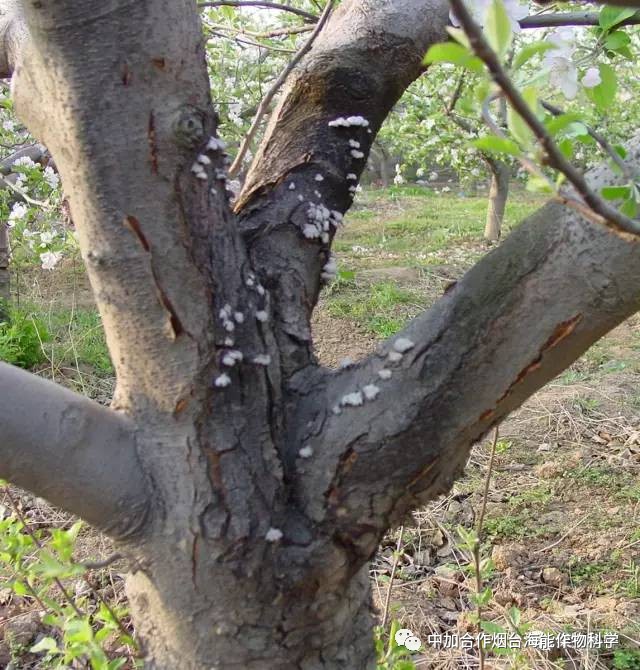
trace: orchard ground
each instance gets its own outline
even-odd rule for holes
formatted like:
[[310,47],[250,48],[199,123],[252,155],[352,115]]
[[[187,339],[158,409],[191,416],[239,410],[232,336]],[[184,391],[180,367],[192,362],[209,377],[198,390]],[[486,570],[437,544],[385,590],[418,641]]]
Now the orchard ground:
[[[640,318],[636,316],[612,332],[502,424],[488,493],[482,550],[482,580],[492,591],[482,619],[494,622],[493,631],[512,632],[513,616],[519,618],[518,631],[579,632],[614,631],[621,643],[612,650],[584,649],[546,652],[531,648],[488,657],[486,668],[595,668],[640,669]],[[486,207],[485,196],[469,197],[456,193],[435,193],[426,188],[412,186],[362,192],[334,246],[340,270],[337,282],[324,290],[314,323],[316,351],[323,364],[337,366],[367,353],[435,300],[489,249],[482,241]],[[388,536],[372,565],[373,594],[377,609],[425,641],[431,633],[475,632],[471,599],[476,587],[471,558],[460,542],[459,528],[473,529],[482,506],[491,447],[489,436],[474,448],[464,478],[458,481],[449,496],[414,514],[412,521]],[[113,390],[112,371],[100,324],[80,261],[68,260],[52,272],[24,267],[14,283],[21,306],[44,323],[49,336],[42,344],[46,359],[35,370],[106,404]],[[37,604],[1,586],[16,578],[0,566],[0,667],[27,669],[50,667],[28,648],[43,635],[55,635],[41,620]],[[412,657],[417,668],[478,668],[477,651],[428,649],[424,648]],[[19,492],[19,508],[34,528],[68,527],[74,520],[30,495]],[[100,595],[112,603],[123,604],[122,564],[89,572],[89,580]],[[76,559],[99,561],[113,553],[108,542],[86,527],[78,539]],[[508,203],[505,232],[540,205],[543,198],[517,190]],[[80,580],[68,582],[68,590],[87,607],[95,606],[95,597]],[[5,491],[0,497],[0,518],[13,513]],[[379,668],[395,668],[393,660]]]

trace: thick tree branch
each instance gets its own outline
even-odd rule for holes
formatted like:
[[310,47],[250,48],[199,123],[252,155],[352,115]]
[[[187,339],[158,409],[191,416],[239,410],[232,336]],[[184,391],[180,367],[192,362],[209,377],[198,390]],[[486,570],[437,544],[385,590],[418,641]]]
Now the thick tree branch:
[[267,284],[273,288],[278,331],[278,343],[286,359],[289,372],[307,364],[310,359],[310,314],[317,300],[323,266],[328,262],[330,242],[341,216],[350,206],[373,140],[388,113],[410,83],[423,72],[422,60],[430,44],[447,38],[448,4],[440,0],[347,0],[336,9],[311,51],[291,75],[267,129],[236,206],[253,261]]
[[150,501],[144,474],[136,455],[134,427],[124,416],[41,378],[0,362],[0,423],[2,434],[0,445],[0,476],[83,518],[115,538],[124,539],[140,532],[147,519]]
[[[313,416],[298,433],[298,444],[310,446],[317,458],[299,463],[304,473],[301,494],[306,509],[316,520],[336,524],[345,542],[352,535],[358,552],[373,552],[380,533],[391,523],[398,523],[407,511],[445,491],[463,466],[471,446],[492,426],[582,354],[596,340],[640,308],[640,295],[630,278],[640,274],[640,258],[636,236],[623,236],[586,220],[557,203],[550,203],[523,223],[499,248],[485,257],[429,311],[412,322],[404,332],[380,347],[380,351],[351,369],[319,376],[317,393],[307,391],[303,404]],[[607,166],[588,174],[591,187],[617,181]],[[640,164],[640,142],[636,142],[629,156],[635,165]]]
[[20,55],[23,43],[27,35],[27,31],[22,14],[20,0],[3,0],[0,9],[0,77],[5,78],[10,77],[13,73]]
[[[520,27],[524,29],[533,29],[572,26],[599,26],[599,14],[596,12],[582,11],[584,12],[562,12],[545,14],[545,13],[529,16],[519,21]],[[637,25],[640,21],[640,16],[635,15],[618,24],[621,25]]]

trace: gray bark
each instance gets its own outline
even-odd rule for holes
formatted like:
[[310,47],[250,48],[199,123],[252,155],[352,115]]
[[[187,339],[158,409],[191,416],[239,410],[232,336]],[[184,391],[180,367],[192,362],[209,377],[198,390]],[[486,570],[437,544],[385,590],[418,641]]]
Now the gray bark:
[[486,223],[484,233],[485,240],[494,243],[500,239],[507,201],[509,192],[510,172],[509,166],[503,162],[492,159],[488,162],[491,173],[490,189],[489,191]]
[[[530,219],[402,334],[413,343],[399,361],[388,360],[391,341],[352,368],[331,373],[313,359],[309,326],[337,217],[332,213],[327,238],[303,235],[318,205],[343,213],[351,203],[352,172],[359,176],[375,134],[402,91],[422,70],[421,60],[430,43],[444,38],[449,5],[443,0],[345,0],[285,90],[233,214],[229,208],[223,180],[224,158],[210,139],[216,132],[196,8],[190,0],[130,2],[122,0],[62,0],[24,4],[30,39],[22,40],[13,83],[17,110],[34,134],[51,150],[61,174],[119,381],[111,411],[0,365],[1,474],[85,518],[115,537],[138,570],[126,580],[133,616],[149,669],[361,670],[374,666],[366,566],[385,531],[418,505],[446,490],[463,466],[472,443],[611,328],[640,307],[640,297],[628,277],[640,273],[637,244],[552,203]],[[357,407],[341,406],[341,398],[376,383],[381,394]],[[353,115],[366,117],[370,126],[333,127],[328,122]],[[352,154],[349,139],[359,142],[363,156]],[[384,365],[393,375],[384,381],[377,374]],[[605,167],[591,179],[611,179]],[[630,159],[640,165],[637,147]]]

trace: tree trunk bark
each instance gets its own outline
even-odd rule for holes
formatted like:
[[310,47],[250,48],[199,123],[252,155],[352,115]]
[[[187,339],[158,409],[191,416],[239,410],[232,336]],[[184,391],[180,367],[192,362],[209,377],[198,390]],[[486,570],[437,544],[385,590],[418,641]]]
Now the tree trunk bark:
[[500,239],[507,200],[509,192],[510,172],[509,166],[502,162],[493,160],[488,163],[491,171],[491,176],[486,223],[484,233],[484,237],[488,242],[495,243]]
[[8,317],[8,310],[10,303],[10,274],[9,263],[10,257],[9,242],[8,227],[5,222],[0,222],[0,322],[5,321]]

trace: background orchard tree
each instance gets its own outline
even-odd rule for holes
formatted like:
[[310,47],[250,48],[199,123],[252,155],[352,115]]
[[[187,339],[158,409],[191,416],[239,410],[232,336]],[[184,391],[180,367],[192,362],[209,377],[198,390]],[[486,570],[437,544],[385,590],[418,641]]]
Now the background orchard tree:
[[[319,366],[313,357],[310,320],[322,283],[332,273],[331,241],[350,203],[376,133],[407,87],[421,74],[428,47],[446,39],[450,5],[443,0],[347,0],[341,3],[284,89],[232,210],[226,190],[224,145],[218,134],[206,63],[206,42],[195,3],[50,0],[2,1],[2,74],[10,76],[17,115],[51,152],[62,177],[83,256],[103,321],[119,384],[110,410],[9,365],[0,364],[1,476],[82,517],[114,539],[133,567],[126,586],[148,668],[167,668],[369,668],[373,661],[367,565],[384,533],[417,506],[447,490],[463,466],[472,444],[609,330],[640,308],[640,295],[632,279],[640,270],[636,236],[624,231],[628,217],[595,215],[575,194],[558,195],[450,289],[436,305],[372,355],[348,368],[332,372]],[[590,188],[633,188],[606,163],[588,174]],[[632,142],[625,159],[632,170],[640,164],[640,148]],[[533,143],[514,152],[520,160],[536,150]]]

